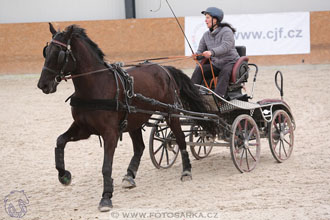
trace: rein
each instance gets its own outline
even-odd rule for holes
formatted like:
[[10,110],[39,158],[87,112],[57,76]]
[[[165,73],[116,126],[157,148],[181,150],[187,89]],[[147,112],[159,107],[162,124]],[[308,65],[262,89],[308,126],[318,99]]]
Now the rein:
[[217,84],[217,78],[215,76],[213,66],[210,58],[208,58],[210,64],[212,75],[212,80],[210,81],[210,85],[207,83],[203,69],[202,65],[197,59],[193,59],[195,60],[197,65],[199,65],[199,66],[201,70],[202,75],[204,83],[207,88],[211,90],[212,86],[213,83],[215,88]]
[[[200,67],[202,74],[204,83],[207,88],[211,89],[213,83],[216,88],[217,80],[215,76],[213,66],[210,58],[208,58],[211,68],[212,75],[212,79],[209,86],[206,80],[202,65],[197,59],[198,56],[201,56],[201,54],[194,54],[190,56],[173,56],[153,58],[136,60],[126,62],[130,63],[143,62],[138,64],[126,64],[119,62],[115,64],[121,67],[129,67],[145,65],[157,65],[165,63],[174,62],[187,59],[193,58],[196,63]],[[68,80],[93,74],[102,72],[110,70],[107,68],[96,70],[78,74],[72,75],[71,72],[63,73],[67,65],[69,56],[71,56],[76,66],[76,60],[72,52],[70,43],[72,39],[69,39],[67,44],[61,42],[54,39],[49,42],[63,47],[67,49],[65,51],[61,50],[61,53],[65,53],[65,62],[59,72],[46,66],[42,68],[52,73],[56,74],[55,79],[55,83],[59,83],[63,80],[67,81]],[[150,63],[149,61],[153,61],[156,60],[168,60],[166,61],[154,63]]]
[[109,70],[108,68],[103,68],[105,69],[101,69],[97,70],[84,73],[73,75],[65,75],[60,79],[67,81],[67,80],[76,78],[84,76],[89,75],[96,73],[103,72]]
[[[122,64],[122,67],[135,67],[139,66],[143,64],[144,65],[151,65],[162,64],[167,63],[176,62],[187,59],[190,59],[194,56],[174,56],[170,57],[164,57],[154,58],[139,60],[131,61],[127,61],[127,63],[131,63],[142,62],[144,63],[132,64]],[[167,60],[169,61],[165,61],[154,63],[149,62],[149,61],[153,61],[155,60]]]

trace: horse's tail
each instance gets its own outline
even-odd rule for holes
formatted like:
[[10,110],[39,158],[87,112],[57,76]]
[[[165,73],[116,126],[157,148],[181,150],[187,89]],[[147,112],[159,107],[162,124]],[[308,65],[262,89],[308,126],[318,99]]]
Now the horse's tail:
[[[191,111],[203,113],[208,113],[210,108],[209,104],[205,101],[196,87],[187,75],[182,72],[182,71],[171,66],[165,66],[165,67],[170,73],[175,80],[175,81],[179,88],[180,92],[180,97],[184,108]],[[216,134],[218,125],[214,122],[207,121],[203,120],[195,120],[196,124],[197,124],[203,127],[203,129],[211,133],[212,134]]]

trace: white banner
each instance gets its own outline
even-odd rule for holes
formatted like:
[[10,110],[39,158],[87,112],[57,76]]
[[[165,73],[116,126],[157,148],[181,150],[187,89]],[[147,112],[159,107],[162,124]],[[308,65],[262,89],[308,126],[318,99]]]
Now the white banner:
[[[235,46],[246,46],[247,50],[247,55],[270,55],[293,54],[301,54],[310,53],[310,16],[309,12],[294,12],[292,13],[282,13],[260,14],[229,15],[225,15],[224,22],[227,22],[233,26],[237,31],[235,34]],[[199,42],[202,36],[207,29],[204,16],[196,16],[192,17],[185,17],[185,32],[189,41],[195,53],[197,51]],[[185,53],[187,56],[191,55],[191,51],[187,42],[185,42]]]

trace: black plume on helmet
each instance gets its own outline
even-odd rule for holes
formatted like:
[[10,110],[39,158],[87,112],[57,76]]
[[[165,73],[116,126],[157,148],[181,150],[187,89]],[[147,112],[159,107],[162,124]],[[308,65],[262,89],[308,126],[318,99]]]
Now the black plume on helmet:
[[210,7],[208,8],[204,11],[200,12],[205,15],[208,14],[213,17],[217,18],[218,22],[220,23],[222,21],[224,16],[224,12],[220,9],[215,7]]

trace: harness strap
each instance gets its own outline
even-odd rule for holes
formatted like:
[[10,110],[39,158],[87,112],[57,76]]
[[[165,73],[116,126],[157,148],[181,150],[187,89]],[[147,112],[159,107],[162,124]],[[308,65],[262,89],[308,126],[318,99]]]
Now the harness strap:
[[52,73],[57,74],[58,74],[58,72],[45,66],[43,66],[42,70],[46,70]]
[[123,131],[127,128],[128,123],[127,119],[130,112],[131,99],[134,95],[134,84],[133,77],[130,76],[125,70],[121,68],[119,64],[107,64],[112,70],[114,73],[116,81],[117,87],[117,91],[116,98],[117,102],[118,100],[119,89],[117,76],[119,76],[119,78],[122,84],[123,88],[123,92],[126,108],[124,117],[121,121],[119,125],[120,140],[122,140],[122,135]]

